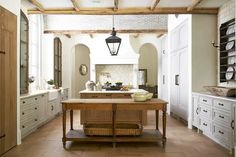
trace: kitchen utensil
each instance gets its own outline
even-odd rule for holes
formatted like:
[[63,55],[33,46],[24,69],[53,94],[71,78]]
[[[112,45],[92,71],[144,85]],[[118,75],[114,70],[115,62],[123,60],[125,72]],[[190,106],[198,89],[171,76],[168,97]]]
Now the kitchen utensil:
[[225,75],[226,80],[231,80],[233,78],[234,74],[235,71],[233,67],[229,66],[231,67],[228,67]]

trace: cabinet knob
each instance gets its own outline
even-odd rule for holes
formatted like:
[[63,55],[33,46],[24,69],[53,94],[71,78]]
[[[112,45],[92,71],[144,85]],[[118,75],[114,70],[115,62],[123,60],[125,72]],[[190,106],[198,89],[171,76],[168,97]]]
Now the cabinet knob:
[[223,119],[224,119],[224,116],[220,116],[222,115],[218,116]]
[[202,124],[205,126],[207,126],[207,124],[205,123]]
[[203,112],[207,113],[207,110],[203,110]]
[[207,102],[207,100],[203,99],[203,102]]
[[35,121],[38,121],[38,119],[35,119]]
[[24,124],[22,127],[23,128],[25,128]]
[[224,104],[220,103],[217,104],[220,106],[224,106]]
[[34,99],[37,100],[37,98]]
[[225,133],[219,130],[218,132],[223,135]]
[[23,105],[25,102],[26,101],[23,101]]
[[35,107],[35,111],[36,110],[39,108]]
[[22,116],[23,115],[26,113],[22,112]]

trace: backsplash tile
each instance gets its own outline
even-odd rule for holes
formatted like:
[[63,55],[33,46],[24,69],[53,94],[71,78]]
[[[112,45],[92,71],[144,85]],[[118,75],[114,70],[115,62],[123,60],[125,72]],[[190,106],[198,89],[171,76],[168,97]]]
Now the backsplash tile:
[[96,65],[96,82],[100,81],[99,82],[103,85],[103,84],[108,81],[114,84],[117,82],[123,82],[123,85],[132,85],[133,83],[133,65],[126,64],[114,65],[108,64],[104,65],[98,64],[100,65]]

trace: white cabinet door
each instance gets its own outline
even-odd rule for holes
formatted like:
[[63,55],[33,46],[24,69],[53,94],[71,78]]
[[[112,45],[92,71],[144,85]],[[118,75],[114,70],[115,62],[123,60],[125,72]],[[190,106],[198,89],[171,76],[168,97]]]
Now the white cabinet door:
[[199,127],[199,112],[198,99],[199,97],[194,95],[192,98],[192,105],[193,103],[192,112],[192,122],[193,126],[197,127],[198,129]]
[[166,101],[168,101],[168,59],[165,55],[165,57],[162,57],[162,76],[161,80],[162,78],[161,82],[162,86],[161,91],[161,98]]
[[46,112],[47,114],[47,94],[43,94],[39,96],[39,104],[38,109],[39,107],[38,111],[39,109],[39,124],[45,122],[47,119]]
[[172,33],[171,31],[169,36],[170,38],[170,52],[173,52],[178,49],[179,45],[178,47],[179,41],[179,31],[180,30],[176,29],[172,31]]
[[186,21],[182,23],[179,28],[179,41],[178,45],[180,49],[186,47],[188,44],[189,39],[188,38],[188,21]]
[[170,88],[171,86],[170,93],[170,111],[178,115],[179,115],[179,79],[178,81],[179,77],[179,57],[178,53],[175,53],[171,55],[171,64],[170,69],[171,77]]
[[189,73],[188,58],[188,52],[187,48],[183,49],[179,52],[179,105],[180,115],[183,119],[188,120],[188,116],[189,100],[189,92],[190,94],[189,87],[189,81],[188,77]]

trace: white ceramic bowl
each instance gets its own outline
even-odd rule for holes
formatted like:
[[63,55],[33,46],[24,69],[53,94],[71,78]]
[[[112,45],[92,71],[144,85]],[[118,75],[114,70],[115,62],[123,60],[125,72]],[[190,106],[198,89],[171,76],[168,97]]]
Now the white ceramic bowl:
[[131,97],[135,100],[133,101],[137,101],[142,102],[147,100],[147,96],[146,95],[136,94],[132,94]]
[[146,93],[147,100],[148,100],[152,99],[153,95],[153,93],[148,93],[147,95]]

